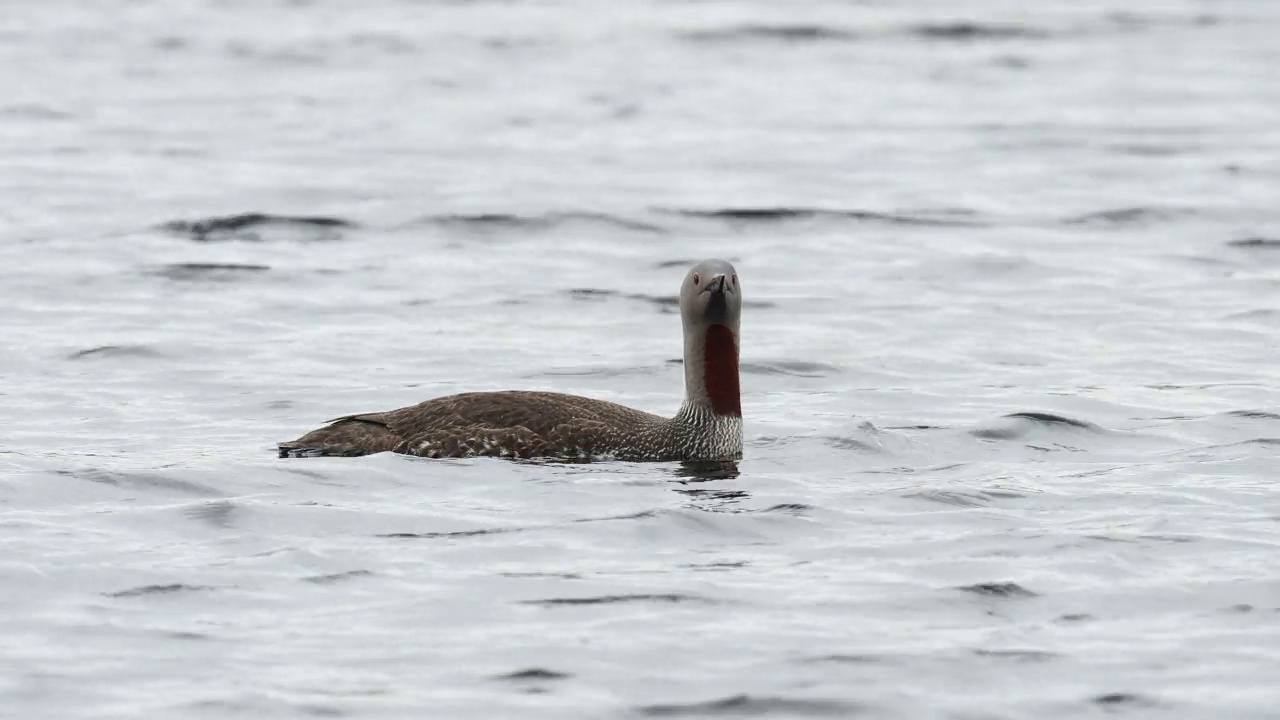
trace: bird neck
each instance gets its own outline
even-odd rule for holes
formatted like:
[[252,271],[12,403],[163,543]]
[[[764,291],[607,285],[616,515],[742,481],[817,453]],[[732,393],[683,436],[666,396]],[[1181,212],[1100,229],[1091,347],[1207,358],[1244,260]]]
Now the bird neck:
[[738,339],[735,330],[723,324],[714,324],[685,333],[684,359],[686,394],[686,405],[701,406],[717,416],[730,416],[741,417],[739,357]]

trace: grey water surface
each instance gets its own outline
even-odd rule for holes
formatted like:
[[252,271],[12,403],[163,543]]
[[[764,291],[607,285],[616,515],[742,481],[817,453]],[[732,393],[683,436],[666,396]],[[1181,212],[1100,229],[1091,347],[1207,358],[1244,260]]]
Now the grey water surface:
[[[5,3],[0,28],[0,718],[552,718],[683,717],[874,718],[1280,718],[1280,3],[1259,0],[803,2],[475,2],[212,0]],[[688,262],[712,256],[735,262],[746,290],[742,348],[746,452],[735,474],[663,464],[566,464],[405,458],[277,460],[273,446],[342,413],[390,409],[453,391],[516,388],[570,391],[670,414],[681,402],[680,335],[673,299]]]

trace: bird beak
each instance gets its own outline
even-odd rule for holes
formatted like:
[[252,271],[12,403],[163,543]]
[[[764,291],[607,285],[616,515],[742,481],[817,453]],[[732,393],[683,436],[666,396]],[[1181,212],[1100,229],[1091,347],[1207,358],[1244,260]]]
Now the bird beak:
[[705,314],[705,321],[712,324],[722,324],[726,322],[728,314],[727,297],[728,287],[725,276],[721,275],[710,279],[704,286],[704,292],[710,293]]

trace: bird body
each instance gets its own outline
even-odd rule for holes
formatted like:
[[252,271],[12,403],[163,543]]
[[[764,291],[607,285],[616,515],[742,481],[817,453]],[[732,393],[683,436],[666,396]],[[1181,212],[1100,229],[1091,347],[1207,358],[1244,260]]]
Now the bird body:
[[742,434],[738,358],[738,338],[741,298],[736,272],[727,262],[710,259],[689,270],[681,289],[681,310],[684,333],[685,400],[674,417],[667,418],[603,400],[552,392],[530,391],[470,392],[441,397],[392,411],[347,415],[296,440],[279,444],[280,457],[326,455],[353,456],[388,451],[434,458],[485,456],[512,458],[610,459],[638,461],[736,460],[742,456]]

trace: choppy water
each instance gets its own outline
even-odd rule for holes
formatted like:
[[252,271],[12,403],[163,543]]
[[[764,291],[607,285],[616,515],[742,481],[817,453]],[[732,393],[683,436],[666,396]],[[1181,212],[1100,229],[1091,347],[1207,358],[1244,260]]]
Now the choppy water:
[[[871,717],[875,718],[1278,717],[1280,702],[1280,370],[1280,4],[1238,1],[735,3],[375,3],[223,1],[76,3],[9,3],[0,21],[0,332],[0,715],[8,717]],[[277,461],[271,447],[341,413],[387,409],[463,389],[540,388],[588,394],[668,413],[680,403],[679,330],[672,300],[687,261],[714,255],[736,262],[747,291],[743,352],[747,450],[738,477],[697,475],[674,465],[549,465],[395,457]]]

